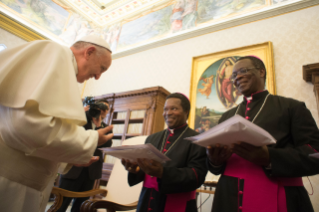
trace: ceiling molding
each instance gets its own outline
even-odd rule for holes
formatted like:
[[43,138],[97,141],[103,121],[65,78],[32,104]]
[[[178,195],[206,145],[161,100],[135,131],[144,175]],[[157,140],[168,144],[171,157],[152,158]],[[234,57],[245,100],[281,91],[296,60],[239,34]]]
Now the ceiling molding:
[[198,29],[188,32],[179,34],[172,37],[167,38],[143,45],[127,50],[121,51],[113,54],[111,58],[116,59],[147,50],[165,45],[171,44],[177,42],[199,36],[218,31],[237,26],[245,24],[252,22],[258,21],[276,16],[281,15],[299,10],[318,5],[319,4],[319,0],[310,0],[308,1],[298,2],[281,7],[272,8],[272,9],[243,17],[214,24],[214,25],[202,27]]
[[47,38],[33,30],[28,27],[25,26],[20,23],[7,15],[1,12],[0,13],[0,28],[2,28],[7,31],[19,37],[24,40],[28,41],[41,40],[47,40]]

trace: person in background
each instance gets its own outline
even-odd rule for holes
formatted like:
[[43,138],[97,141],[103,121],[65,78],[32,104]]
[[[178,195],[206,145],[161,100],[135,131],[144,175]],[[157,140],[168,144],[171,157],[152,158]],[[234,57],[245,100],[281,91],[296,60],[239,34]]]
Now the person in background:
[[[77,192],[81,192],[88,191],[93,189],[95,180],[102,178],[103,158],[103,152],[97,148],[110,147],[112,144],[112,139],[103,144],[99,146],[95,149],[94,156],[99,156],[99,160],[87,167],[77,167],[73,166],[70,171],[66,174],[61,176],[60,185],[59,187],[66,190]],[[109,109],[108,104],[103,101],[99,101],[91,104],[88,111],[86,112],[87,120],[87,124],[83,126],[87,130],[97,130],[103,128],[108,126],[102,121],[102,117],[106,117]],[[73,199],[73,203],[72,205],[71,212],[80,212],[80,208],[82,204],[85,200],[89,199],[89,197],[80,198],[68,198],[64,197],[63,202],[61,206],[56,212],[65,212]],[[112,133],[111,131],[107,134]]]

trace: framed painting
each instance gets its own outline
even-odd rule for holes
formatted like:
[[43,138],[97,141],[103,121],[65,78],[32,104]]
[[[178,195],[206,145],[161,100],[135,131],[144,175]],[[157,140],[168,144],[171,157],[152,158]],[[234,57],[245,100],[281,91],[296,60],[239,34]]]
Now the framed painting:
[[265,64],[267,73],[266,84],[266,89],[272,94],[276,94],[273,56],[272,43],[269,42],[259,44],[233,49],[196,57],[193,57],[190,93],[191,109],[188,122],[190,126],[198,132],[203,132],[217,125],[219,120],[223,113],[241,103],[243,99],[241,95],[233,84],[229,79],[234,65],[237,59],[244,56],[254,56],[260,58]]

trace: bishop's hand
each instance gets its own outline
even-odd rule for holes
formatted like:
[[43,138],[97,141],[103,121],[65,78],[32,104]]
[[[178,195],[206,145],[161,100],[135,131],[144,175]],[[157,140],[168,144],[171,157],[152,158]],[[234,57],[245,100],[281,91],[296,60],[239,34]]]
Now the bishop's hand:
[[140,170],[139,165],[138,167],[137,163],[132,163],[127,159],[122,159],[121,161],[126,170],[130,172],[131,173],[135,174],[139,172]]
[[[109,133],[110,132],[112,131],[113,127],[114,126],[110,126],[97,130],[99,136],[98,141],[98,145],[96,146],[100,146],[102,145],[108,141],[113,138],[113,133]],[[109,134],[107,134],[108,132]],[[108,135],[105,135],[106,134]]]
[[162,178],[163,172],[163,167],[161,163],[150,159],[142,158],[138,158],[137,161],[137,163],[141,170],[145,172],[147,174],[151,176],[157,177],[158,178]]
[[232,150],[227,146],[223,146],[222,148],[220,144],[217,144],[213,146],[207,146],[206,151],[207,157],[208,155],[209,160],[212,164],[216,166],[220,166],[224,164],[230,157],[232,154]]
[[268,149],[266,145],[258,147],[244,142],[240,142],[233,144],[232,151],[241,157],[257,165],[268,166],[270,163],[269,153]]

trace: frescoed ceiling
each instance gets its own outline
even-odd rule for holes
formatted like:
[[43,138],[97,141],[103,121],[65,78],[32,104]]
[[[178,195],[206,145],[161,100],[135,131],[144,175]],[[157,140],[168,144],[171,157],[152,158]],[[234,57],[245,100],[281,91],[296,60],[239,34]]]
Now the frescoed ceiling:
[[113,23],[121,19],[124,19],[129,16],[136,12],[141,10],[146,9],[155,5],[163,2],[167,2],[169,0],[59,0],[62,2],[74,8],[77,12],[82,14],[89,18],[99,26],[103,26],[107,24]]
[[319,0],[0,0],[0,14],[2,13],[42,35],[50,39],[65,45],[70,45],[83,36],[95,34],[106,40],[110,45],[113,53],[123,56],[147,49],[193,37],[223,29],[289,12],[319,4]]

